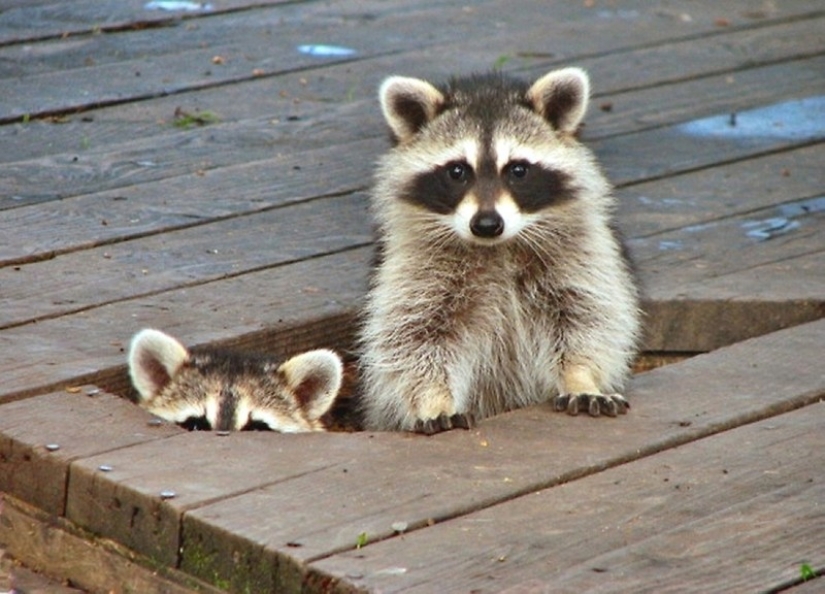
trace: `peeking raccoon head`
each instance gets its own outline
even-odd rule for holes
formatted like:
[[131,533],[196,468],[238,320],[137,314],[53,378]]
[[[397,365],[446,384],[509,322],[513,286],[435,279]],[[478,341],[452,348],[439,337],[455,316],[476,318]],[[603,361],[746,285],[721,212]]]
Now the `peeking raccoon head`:
[[331,407],[342,383],[343,368],[340,356],[329,350],[315,350],[296,355],[281,364],[267,357],[208,348],[188,349],[173,337],[157,330],[145,329],[136,334],[132,341],[128,358],[130,377],[138,395],[138,404],[157,416],[190,429],[241,430],[263,429],[284,432],[304,432],[324,429],[321,418]]
[[[530,85],[495,73],[454,79],[440,88],[421,79],[393,76],[384,81],[379,92],[382,110],[396,147],[382,160],[377,179],[378,217],[387,220],[426,220],[426,228],[448,230],[467,242],[490,246],[514,238],[540,220],[546,222],[548,211],[560,212],[583,194],[603,195],[606,188],[589,152],[574,139],[588,106],[589,80],[585,72],[575,67],[552,71]],[[381,213],[381,200],[390,212]]]

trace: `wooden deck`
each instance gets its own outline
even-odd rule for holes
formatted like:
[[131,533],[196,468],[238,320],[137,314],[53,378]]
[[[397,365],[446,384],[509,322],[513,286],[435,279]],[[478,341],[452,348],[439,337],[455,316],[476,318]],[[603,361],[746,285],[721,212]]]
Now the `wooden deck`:
[[[825,86],[825,7],[820,0],[560,1],[219,0],[183,3],[194,10],[164,11],[174,3],[142,0],[8,0],[0,2],[0,525],[0,549],[27,565],[92,592],[508,592],[822,592],[825,569]],[[355,315],[364,295],[372,252],[366,194],[375,157],[389,144],[374,94],[384,76],[403,73],[435,79],[495,67],[530,78],[559,65],[580,65],[590,71],[595,93],[582,138],[596,151],[620,196],[619,222],[637,263],[647,311],[646,361],[676,362],[636,376],[630,387],[631,413],[617,420],[567,417],[540,406],[485,420],[476,429],[429,436],[356,432],[304,435],[191,433],[157,424],[126,399],[125,349],[133,332],[150,325],[173,333],[189,344],[219,343],[285,354],[313,346],[351,349]]]

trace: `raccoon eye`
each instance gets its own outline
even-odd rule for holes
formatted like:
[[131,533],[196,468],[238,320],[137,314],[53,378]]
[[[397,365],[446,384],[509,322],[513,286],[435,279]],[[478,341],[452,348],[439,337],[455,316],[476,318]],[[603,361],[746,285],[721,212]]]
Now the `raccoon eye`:
[[240,429],[243,431],[271,431],[272,429],[266,422],[259,420],[255,420],[251,419]]
[[178,423],[179,426],[190,431],[208,431],[212,429],[211,425],[206,417],[207,416],[196,417],[192,416],[183,421]]
[[454,162],[446,165],[446,171],[451,180],[463,182],[467,180],[469,167],[465,164],[460,162]]
[[530,166],[527,162],[513,162],[508,167],[510,176],[519,179],[524,178],[527,174],[529,170]]

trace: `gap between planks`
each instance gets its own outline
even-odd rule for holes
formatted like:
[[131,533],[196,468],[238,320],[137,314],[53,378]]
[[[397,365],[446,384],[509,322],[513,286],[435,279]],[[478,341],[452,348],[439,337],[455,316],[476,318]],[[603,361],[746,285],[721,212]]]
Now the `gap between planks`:
[[[633,413],[617,421],[564,417],[539,406],[488,419],[473,432],[452,432],[430,439],[394,434],[332,434],[292,439],[275,436],[237,436],[225,441],[213,441],[225,454],[204,456],[203,447],[210,436],[192,435],[177,436],[176,457],[169,457],[161,474],[156,466],[158,451],[171,451],[163,444],[151,442],[106,455],[77,460],[72,466],[68,518],[146,554],[167,556],[181,546],[174,534],[156,527],[151,513],[141,514],[141,523],[135,527],[128,506],[123,510],[110,507],[111,497],[129,497],[129,505],[152,506],[152,496],[171,481],[179,496],[165,504],[162,521],[178,526],[177,517],[183,516],[183,568],[205,577],[215,572],[231,581],[233,552],[240,546],[249,556],[244,562],[259,567],[279,567],[294,579],[296,567],[344,548],[353,548],[355,535],[366,531],[373,542],[391,537],[391,524],[402,519],[412,528],[425,526],[429,518],[444,521],[545,488],[621,466],[632,459],[647,456],[814,403],[825,393],[825,379],[816,367],[824,322],[818,322],[755,339],[640,376],[632,382]],[[334,459],[339,465],[247,492],[249,477],[221,462],[230,450],[233,458],[248,459],[256,482],[270,482],[288,460],[291,475]],[[276,441],[279,455],[269,459],[269,470],[258,471],[260,451],[249,446],[258,438]],[[123,475],[110,475],[122,488],[92,478],[102,462],[122,469]],[[214,500],[222,490],[227,498],[202,507],[198,500]],[[581,429],[599,422],[600,431],[589,435]],[[564,444],[569,456],[557,457],[555,444]],[[112,510],[104,515],[88,513],[100,506]],[[282,510],[275,517],[260,513],[262,509]],[[311,504],[295,494],[313,492]],[[272,580],[258,570],[254,579]],[[243,485],[246,495],[233,496]],[[297,549],[284,543],[301,543]],[[667,399],[661,392],[668,385]],[[523,452],[514,460],[513,451]]]

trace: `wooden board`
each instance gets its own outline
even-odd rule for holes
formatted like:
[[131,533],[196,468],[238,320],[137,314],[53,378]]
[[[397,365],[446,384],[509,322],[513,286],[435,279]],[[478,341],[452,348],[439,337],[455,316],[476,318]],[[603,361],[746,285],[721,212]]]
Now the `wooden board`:
[[[266,115],[256,126],[259,130],[273,120],[279,120],[278,130],[293,127],[288,117],[308,117],[315,120],[324,113],[336,113],[342,103],[367,100],[360,113],[374,111],[374,94],[382,78],[395,71],[442,79],[454,73],[489,69],[502,55],[509,56],[501,68],[532,77],[571,59],[560,56],[551,61],[506,54],[514,48],[504,40],[498,46],[485,37],[484,41],[465,40],[438,46],[431,44],[399,55],[371,57],[348,64],[343,71],[335,65],[257,77],[241,84],[219,86],[183,96],[162,97],[52,120],[0,127],[0,140],[14,141],[17,151],[0,155],[0,161],[19,161],[49,153],[84,151],[102,144],[160,134],[171,129],[177,107],[193,113],[207,109],[235,127],[247,120]],[[617,122],[627,122],[631,114],[636,124],[660,122],[659,110],[635,113],[650,105],[649,100],[634,101],[633,96],[603,97],[633,88],[650,87],[723,73],[723,79],[738,81],[721,85],[727,93],[740,88],[740,95],[727,99],[727,103],[746,97],[746,93],[775,94],[781,89],[771,84],[742,89],[741,80],[747,81],[756,65],[807,56],[816,51],[816,34],[822,24],[816,18],[787,22],[766,21],[763,28],[726,31],[720,29],[700,43],[690,40],[622,50],[622,62],[617,64],[616,51],[601,56],[576,59],[576,63],[590,70],[599,104],[609,101],[615,108],[609,113],[593,110],[588,121],[596,135],[615,128]],[[691,94],[685,93],[656,102],[672,107],[660,111],[668,115]],[[519,39],[547,36],[542,28],[520,30]],[[784,86],[799,90],[819,78],[815,76]],[[316,137],[314,133],[291,139],[307,143]],[[335,119],[342,125],[352,118],[345,113]],[[730,72],[741,65],[750,69],[733,76]],[[709,112],[718,99],[704,106]]]
[[[708,279],[697,285],[671,284],[662,286],[662,291],[650,291],[646,305],[648,316],[647,347],[653,350],[670,350],[691,352],[711,350],[721,345],[761,334],[765,329],[787,327],[825,317],[825,307],[823,303],[825,268],[821,251],[784,261],[766,264],[731,275]],[[713,328],[712,332],[704,334],[699,329]]]
[[[55,220],[86,223],[81,229],[67,227],[62,235],[39,251],[19,249],[28,243],[10,236],[5,257],[11,263],[25,257],[36,258],[38,253],[49,254],[70,248],[67,240],[86,239],[80,245],[152,231],[159,224],[192,224],[192,217],[226,216],[234,211],[214,207],[230,205],[237,188],[243,188],[240,198],[247,212],[252,207],[264,208],[276,202],[260,202],[268,193],[293,191],[300,183],[305,197],[312,187],[318,193],[349,191],[366,185],[370,178],[374,157],[387,146],[383,141],[365,141],[348,146],[346,151],[320,149],[305,153],[277,156],[260,162],[212,170],[217,164],[212,145],[195,142],[196,134],[173,137],[175,144],[161,149],[179,157],[161,164],[151,161],[152,154],[160,148],[149,141],[128,144],[126,151],[119,155],[112,146],[106,147],[107,155],[94,151],[81,160],[69,155],[25,164],[19,162],[6,172],[8,181],[19,185],[38,183],[40,198],[18,193],[21,200],[38,200],[64,192],[81,193],[91,187],[99,188],[128,186],[119,191],[93,195],[41,210],[3,213],[2,222],[4,230],[12,234],[24,224],[28,230],[33,225],[52,226]],[[697,169],[715,157],[748,157],[748,152],[733,152],[730,142],[687,138],[675,126],[661,130],[631,135],[636,144],[658,146],[664,137],[676,137],[685,154],[701,141],[710,146],[701,159],[694,153],[678,166],[664,162],[652,170],[640,165],[650,161],[639,147],[628,157],[619,157],[625,137],[593,142],[609,173],[623,174],[628,178],[618,184],[641,183],[648,177],[660,177],[686,169]],[[136,225],[133,200],[145,197],[167,207],[178,206],[173,212],[187,213],[186,219],[156,221],[154,228],[144,225]],[[753,142],[757,154],[788,146],[781,138]],[[814,129],[798,140],[817,139],[824,132]],[[323,167],[327,175],[323,180],[314,179],[315,167]],[[114,200],[102,209],[91,209],[91,203]],[[210,165],[198,169],[197,162],[210,155]],[[636,168],[621,170],[632,157]],[[145,184],[165,177],[174,178],[152,185]],[[192,196],[205,195],[209,200],[193,201]],[[128,224],[128,231],[120,235],[115,234]],[[20,182],[11,182],[16,174]]]
[[[330,134],[331,130],[306,129],[307,120],[313,124],[326,115],[344,137],[354,139],[366,127],[350,123],[375,114],[375,94],[381,79],[394,71],[441,79],[455,73],[488,69],[502,54],[510,57],[501,65],[504,70],[532,76],[571,60],[562,56],[550,61],[505,54],[513,48],[505,42],[496,47],[485,35],[483,42],[471,40],[437,46],[431,45],[400,54],[375,57],[350,63],[343,70],[335,65],[257,78],[240,84],[220,86],[181,96],[163,97],[101,109],[86,114],[0,127],[0,142],[14,142],[16,151],[0,154],[0,161],[18,161],[61,152],[81,153],[104,144],[173,132],[174,112],[179,108],[192,113],[205,110],[214,113],[236,133],[249,139],[243,149],[248,158],[279,141],[304,146]],[[817,75],[781,84],[744,84],[761,70],[754,66],[810,55],[819,37],[811,33],[822,26],[816,18],[785,23],[765,22],[764,28],[727,31],[721,29],[697,43],[693,40],[623,50],[620,64],[615,53],[575,60],[590,71],[598,106],[608,102],[614,107],[609,113],[596,109],[590,111],[588,135],[600,135],[624,125],[662,124],[662,115],[672,117],[674,110],[686,101],[689,108],[701,107],[711,114],[714,106],[726,110],[751,95],[773,97],[792,88],[798,92],[818,81]],[[723,98],[710,97],[700,107],[689,101],[692,94],[685,92],[664,97],[654,88],[666,82],[683,81],[703,87],[702,77],[723,72],[722,83],[713,90],[723,92]],[[633,94],[610,97],[629,88],[649,87],[650,91],[637,100]],[[544,30],[522,30],[518,38],[546,36]],[[209,127],[209,134],[226,134],[219,125]],[[743,65],[749,69],[735,75],[730,72]],[[652,103],[670,107],[651,110]],[[689,78],[684,70],[690,66]]]
[[23,266],[0,269],[0,283],[4,288],[0,303],[0,327],[9,327],[83,311],[109,303],[153,295],[164,291],[194,286],[371,244],[372,234],[365,195],[359,193],[297,204],[293,207],[268,210],[253,217],[233,217],[203,226],[198,226],[66,254],[60,257]]
[[208,10],[147,10],[145,0],[108,0],[102,2],[98,0],[72,2],[70,6],[51,0],[14,0],[5,4],[4,11],[0,15],[0,45],[58,37],[63,38],[71,35],[90,34],[132,28],[136,29],[170,24],[180,19],[231,11],[269,4],[279,4],[286,0],[257,0],[253,3],[248,0],[223,0],[217,5],[205,2],[192,3],[203,8],[206,3],[211,5]]
[[[345,138],[352,140],[365,136],[384,137],[384,128],[372,99],[353,105],[345,105],[340,113],[310,112],[308,121],[293,132],[294,127],[277,115],[260,117],[245,123],[219,124],[201,130],[160,133],[164,128],[153,123],[156,134],[142,142],[135,141],[101,144],[84,130],[71,128],[73,146],[70,152],[30,161],[24,161],[0,167],[7,184],[5,207],[12,207],[109,188],[114,188],[176,176],[203,172],[245,161],[268,159],[283,151],[294,138],[312,138],[315,142],[302,140],[305,149],[315,148],[321,143]],[[685,100],[696,92],[717,97],[704,107],[704,114],[710,114],[712,109],[723,109],[725,114],[752,105],[754,100],[770,101],[786,95],[778,90],[793,86],[796,96],[824,91],[820,77],[812,76],[819,67],[816,60],[770,68],[742,75],[740,82],[733,84],[721,77],[639,91],[607,99],[615,108],[608,114],[594,108],[586,138],[595,140],[607,134],[661,125],[689,118]],[[644,121],[651,103],[672,105],[645,125],[640,125],[639,120]],[[353,120],[365,120],[357,126],[346,125],[336,133],[332,122]],[[612,171],[610,145],[603,150],[608,171]],[[362,163],[369,165],[375,155],[368,153]],[[640,180],[631,178],[614,180],[621,184]],[[87,139],[88,147],[79,146],[78,137]],[[810,138],[820,138],[822,133],[813,129]],[[36,184],[36,193],[31,193],[32,184]],[[165,115],[170,120],[173,107]],[[660,171],[648,175],[661,175]]]
[[[5,288],[0,301],[0,327],[7,327],[169,289],[245,273],[315,255],[370,243],[372,235],[364,194],[354,194],[297,204],[290,208],[269,209],[253,217],[220,219],[216,223],[76,252],[32,264],[0,269],[0,283]],[[805,199],[820,188],[820,165],[825,155],[823,144],[742,162],[729,167],[709,169],[633,187],[621,192],[620,222],[633,250],[644,284],[659,301],[674,298],[686,285],[772,261],[786,260],[793,252],[804,253],[815,247],[820,228],[817,199]],[[784,210],[791,214],[790,225],[801,225],[799,230],[766,242],[752,237],[758,221],[774,221]],[[116,222],[140,214],[135,207],[144,201],[121,200],[123,213],[96,211],[106,222],[105,231],[125,233],[126,224]],[[31,226],[11,228],[10,244],[20,249],[31,232]],[[695,330],[713,342],[711,326],[702,325]],[[733,189],[719,177],[735,175],[739,183]],[[773,205],[779,196],[784,204],[757,211],[760,204]],[[84,218],[90,225],[95,213],[84,209]],[[155,225],[171,224],[167,217],[156,217]],[[55,214],[39,223],[48,227]],[[265,205],[271,205],[278,195],[271,195]],[[283,193],[293,199],[289,184]],[[69,241],[70,232],[55,241]],[[807,297],[822,294],[814,288]],[[748,215],[730,216],[747,210]]]
[[0,416],[0,491],[28,502],[53,515],[63,515],[65,508],[68,467],[73,460],[147,441],[162,440],[180,431],[174,427],[148,425],[150,416],[122,398],[102,392],[95,386],[67,385],[71,392],[61,391],[21,401],[4,404]]
[[[816,467],[825,383],[821,368],[825,307],[821,165],[825,138],[824,9],[817,0],[711,2],[707,0],[535,3],[507,0],[466,3],[402,0],[220,2],[211,12],[165,13],[146,10],[146,1],[10,1],[0,12],[0,201],[0,483],[10,511],[0,519],[0,541],[64,575],[100,568],[93,590],[116,590],[117,575],[135,575],[142,592],[215,587],[232,591],[389,589],[529,591],[542,588],[652,590],[693,583],[697,590],[812,587],[797,583],[801,562],[822,571],[825,560],[810,554],[822,532],[822,481],[805,482],[807,468]],[[147,434],[144,413],[118,396],[128,393],[124,351],[133,332],[148,325],[168,330],[188,344],[220,343],[284,354],[327,345],[349,354],[372,254],[365,195],[376,156],[388,146],[374,91],[382,77],[393,72],[435,78],[494,66],[529,78],[571,63],[591,70],[595,97],[582,138],[594,148],[620,194],[619,224],[631,239],[645,285],[648,332],[646,345],[672,359],[789,326],[798,326],[633,378],[631,415],[617,420],[566,417],[539,406],[484,421],[477,429],[425,438],[403,434],[241,435],[189,434],[168,426]],[[175,113],[216,112],[220,122],[187,129],[175,127]],[[318,57],[298,50],[303,43],[352,48],[355,54]],[[109,391],[93,397],[63,389],[89,383]],[[781,532],[778,520],[794,528],[796,540]]]
[[[370,180],[371,161],[364,156],[377,154],[384,141],[351,142],[334,149],[320,149],[214,171],[196,171],[157,182],[128,186],[117,191],[99,192],[39,208],[14,209],[0,213],[3,236],[10,239],[3,242],[0,254],[6,266],[50,258],[65,252],[195,225],[275,208],[313,198],[348,193],[364,188]],[[48,233],[60,223],[61,234]],[[326,173],[322,178],[316,174],[320,168]],[[123,161],[125,167],[141,166]],[[28,234],[21,233],[24,227],[29,230]],[[99,179],[97,185],[106,186]]]
[[[0,525],[0,540],[15,557],[25,560],[27,565],[57,579],[65,580],[89,593],[126,594],[131,591],[148,594],[192,594],[197,591],[206,594],[218,594],[222,591],[173,569],[149,564],[147,560],[110,541],[99,539],[78,529],[61,518],[56,518],[37,508],[4,494],[2,500],[3,510]],[[73,588],[61,588],[52,582],[45,584],[21,568],[15,568],[12,578],[16,591],[31,594],[80,594],[81,590]],[[4,586],[0,571],[0,587]]]
[[[771,331],[825,316],[825,286],[821,272],[823,224],[823,201],[819,198],[823,144],[813,146],[625,188],[620,193],[620,219],[635,258],[646,299],[648,322],[646,348],[650,350],[705,351]],[[778,227],[776,235],[766,240],[770,226]]]
[[714,228],[702,226],[722,223],[731,216],[772,208],[781,209],[783,204],[818,197],[821,193],[821,163],[825,156],[825,145],[819,144],[776,153],[662,179],[633,185],[619,190],[619,217],[623,232],[629,237],[652,241],[661,236],[674,232],[686,233],[683,229],[708,230]]
[[125,370],[126,349],[132,335],[143,327],[158,327],[174,335],[190,346],[207,343],[233,344],[247,348],[258,348],[281,356],[315,347],[345,348],[352,344],[353,315],[364,295],[372,250],[360,248],[290,264],[234,279],[185,288],[129,301],[113,303],[93,310],[49,320],[33,325],[9,328],[0,333],[0,365],[4,379],[0,392],[0,401],[62,388],[65,383],[94,383],[116,392],[124,392],[128,385]]
[[[631,390],[633,413],[618,421],[604,423],[605,419],[572,419],[539,406],[487,420],[472,432],[453,432],[428,439],[399,435],[353,435],[347,437],[360,445],[360,452],[344,463],[189,511],[183,516],[183,568],[205,578],[214,572],[231,579],[235,589],[296,586],[300,581],[303,564],[355,546],[359,534],[366,533],[371,542],[393,536],[393,523],[404,522],[410,531],[424,528],[431,521],[438,522],[611,467],[818,400],[825,391],[825,377],[813,361],[819,356],[811,352],[809,361],[799,357],[823,341],[823,321],[751,341],[635,377]],[[295,493],[314,493],[310,507]],[[268,519],[266,510],[285,510]]]
[[309,582],[328,588],[332,576],[342,582],[341,592],[355,590],[429,592],[434,590],[488,592],[510,591],[613,592],[710,591],[766,591],[798,578],[800,564],[807,559],[819,568],[825,561],[820,545],[825,516],[820,504],[825,496],[825,481],[809,462],[821,447],[821,429],[825,420],[825,404],[821,403],[711,437],[585,478],[548,489],[441,524],[311,564]]

